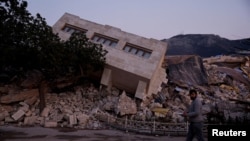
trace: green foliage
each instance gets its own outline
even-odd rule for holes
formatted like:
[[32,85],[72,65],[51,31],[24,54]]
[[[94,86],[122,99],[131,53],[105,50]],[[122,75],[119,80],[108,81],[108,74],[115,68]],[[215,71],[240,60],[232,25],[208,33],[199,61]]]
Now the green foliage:
[[69,40],[65,42],[65,48],[67,52],[66,58],[67,60],[68,66],[70,66],[75,70],[80,70],[82,74],[83,73],[88,73],[88,71],[94,71],[102,69],[105,63],[105,56],[107,52],[107,51],[103,49],[101,45],[95,44],[89,41],[88,40],[88,39],[84,33],[73,33],[69,39]]
[[7,70],[10,71],[15,71],[15,73],[21,70],[25,71],[35,69],[41,70],[46,76],[53,77],[69,73],[73,74],[80,73],[82,74],[91,71],[95,70],[102,69],[105,62],[105,56],[107,52],[101,48],[102,46],[89,42],[85,35],[81,33],[74,33],[68,41],[62,42],[58,36],[52,32],[52,28],[48,26],[44,18],[38,13],[35,18],[26,10],[28,3],[23,0],[0,0],[0,62],[0,73]]
[[54,35],[52,31],[51,27],[47,26],[45,19],[38,14],[37,13],[37,17],[33,17],[26,9],[28,4],[26,1],[16,0],[1,0],[0,10],[1,14],[0,25],[1,30],[0,33],[0,37],[2,40],[0,43],[0,61],[2,69],[9,67],[15,69],[21,68],[25,70],[30,69],[37,68],[41,67],[39,61],[39,55],[41,48],[48,45],[51,41],[56,40],[59,42],[59,38]]

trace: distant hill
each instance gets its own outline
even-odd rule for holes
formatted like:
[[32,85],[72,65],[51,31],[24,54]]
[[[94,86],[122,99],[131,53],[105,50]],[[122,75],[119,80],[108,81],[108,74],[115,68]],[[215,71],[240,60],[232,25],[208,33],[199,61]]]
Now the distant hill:
[[198,55],[202,57],[208,57],[220,55],[250,55],[250,38],[246,39],[234,40],[230,40],[216,35],[210,34],[188,34],[184,35],[179,35],[172,37],[168,39],[161,40],[168,43],[168,48],[166,54],[167,55]]

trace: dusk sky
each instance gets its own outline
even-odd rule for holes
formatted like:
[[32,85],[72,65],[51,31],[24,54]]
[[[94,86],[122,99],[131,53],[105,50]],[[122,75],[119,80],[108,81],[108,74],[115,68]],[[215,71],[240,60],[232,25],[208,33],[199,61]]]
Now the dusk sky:
[[218,35],[221,37],[233,40],[236,39],[250,38],[250,0],[27,0],[28,4],[28,11],[33,15],[39,13],[45,18],[48,25],[53,26],[58,19],[66,12],[80,17],[83,19],[98,23],[104,25],[108,25],[119,28],[124,31],[148,38],[160,39],[167,39],[180,34],[213,34]]

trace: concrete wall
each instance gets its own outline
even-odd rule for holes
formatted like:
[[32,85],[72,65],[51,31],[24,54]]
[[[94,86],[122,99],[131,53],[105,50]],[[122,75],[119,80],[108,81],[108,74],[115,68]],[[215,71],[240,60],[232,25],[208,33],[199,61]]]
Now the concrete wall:
[[[114,86],[124,90],[130,93],[134,93],[136,97],[142,99],[149,95],[153,93],[157,93],[161,84],[166,78],[165,69],[161,68],[167,47],[167,44],[158,40],[145,38],[137,35],[125,32],[118,28],[113,27],[108,25],[103,25],[82,19],[80,17],[66,13],[55,23],[53,27],[53,31],[59,35],[62,40],[67,40],[71,34],[62,30],[67,25],[86,31],[86,35],[90,40],[96,35],[100,35],[106,38],[114,39],[117,43],[115,47],[107,46],[104,43],[103,46],[108,52],[106,56],[106,65],[102,78],[101,82],[102,84],[110,87]],[[123,50],[126,45],[131,45],[139,49],[144,50],[151,53],[150,58],[145,58],[126,52]],[[143,86],[145,87],[145,91],[137,90],[138,88]],[[108,77],[104,75],[108,75]]]

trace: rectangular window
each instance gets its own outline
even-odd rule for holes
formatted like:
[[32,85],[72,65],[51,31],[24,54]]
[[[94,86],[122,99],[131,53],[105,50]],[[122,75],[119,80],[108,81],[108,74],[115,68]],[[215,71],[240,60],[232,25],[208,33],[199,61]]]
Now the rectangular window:
[[97,42],[99,39],[99,37],[95,36],[93,39],[94,42]]
[[100,39],[96,42],[103,44],[105,40],[104,38],[98,38]]
[[126,52],[129,52],[131,47],[127,46],[125,46],[123,50]]
[[110,40],[106,40],[104,43],[105,45],[110,46],[111,41]]
[[136,48],[132,48],[130,52],[130,53],[135,54],[136,54],[137,50]]
[[69,28],[68,27],[64,27],[63,30],[64,32],[68,32]]
[[145,58],[149,58],[151,54],[152,53],[146,52],[145,52],[142,57]]
[[92,41],[94,41],[94,42],[102,44],[106,46],[115,47],[117,45],[118,41],[118,39],[115,39],[104,35],[98,34],[97,33],[93,35],[95,36],[92,37]]
[[113,42],[109,45],[112,47],[115,47],[117,44],[117,42]]
[[152,52],[151,50],[145,48],[130,44],[126,44],[124,48],[123,49],[124,51],[135,55],[141,57],[145,58],[149,58]]
[[74,29],[70,29],[69,32],[71,34],[76,31]]
[[142,57],[144,52],[141,50],[139,50],[137,54],[138,56]]

